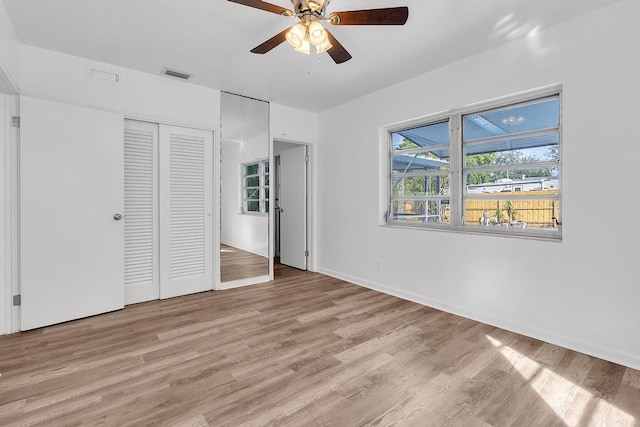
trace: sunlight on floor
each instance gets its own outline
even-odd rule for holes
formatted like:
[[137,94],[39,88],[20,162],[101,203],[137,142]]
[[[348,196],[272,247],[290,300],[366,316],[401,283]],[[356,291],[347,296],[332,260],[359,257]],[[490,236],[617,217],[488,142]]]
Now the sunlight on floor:
[[[512,366],[527,381],[529,385],[545,402],[555,413],[559,418],[569,426],[590,425],[601,425],[605,424],[625,426],[634,426],[635,418],[611,404],[603,400],[595,398],[591,393],[531,359],[516,351],[490,336],[486,335],[487,339],[496,347],[500,349],[501,353]],[[590,416],[587,420],[583,419],[584,416]]]

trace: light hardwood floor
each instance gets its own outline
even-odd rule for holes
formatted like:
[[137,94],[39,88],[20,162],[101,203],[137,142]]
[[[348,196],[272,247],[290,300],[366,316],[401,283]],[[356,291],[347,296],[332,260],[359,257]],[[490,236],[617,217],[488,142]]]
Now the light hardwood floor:
[[221,281],[223,282],[265,275],[269,275],[269,263],[268,258],[248,252],[242,250],[225,244],[221,244],[221,259],[220,263],[221,269]]
[[341,426],[374,425],[406,425],[429,426],[455,425],[488,426],[640,425],[640,372],[559,347],[352,285],[323,275],[277,266],[277,280],[268,284],[139,304],[108,314],[0,338],[0,425],[171,425],[194,426],[330,425]]

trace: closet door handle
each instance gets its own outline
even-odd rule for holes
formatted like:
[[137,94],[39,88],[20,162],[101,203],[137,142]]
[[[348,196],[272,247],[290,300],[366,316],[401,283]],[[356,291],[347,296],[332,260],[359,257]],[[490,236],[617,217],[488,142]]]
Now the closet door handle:
[[121,214],[117,213],[113,216],[113,218],[115,221],[119,221],[122,220],[123,216]]

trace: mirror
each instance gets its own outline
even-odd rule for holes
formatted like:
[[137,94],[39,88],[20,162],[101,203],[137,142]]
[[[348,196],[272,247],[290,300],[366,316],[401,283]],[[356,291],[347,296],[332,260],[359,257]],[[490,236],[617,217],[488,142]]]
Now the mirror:
[[252,283],[254,279],[269,274],[269,181],[270,175],[269,152],[269,106],[267,102],[223,92],[221,96],[221,153],[220,157],[221,187],[220,275],[222,283],[240,281],[244,284]]

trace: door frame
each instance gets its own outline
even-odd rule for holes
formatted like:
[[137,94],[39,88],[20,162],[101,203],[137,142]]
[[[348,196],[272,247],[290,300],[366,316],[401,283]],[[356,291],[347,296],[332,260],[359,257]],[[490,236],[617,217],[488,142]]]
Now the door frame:
[[19,127],[11,127],[11,116],[19,116],[19,97],[20,91],[17,83],[7,72],[0,63],[0,101],[3,105],[0,109],[0,118],[6,126],[0,126],[0,162],[3,166],[3,170],[0,174],[0,184],[3,194],[0,198],[0,236],[2,236],[0,251],[0,294],[0,313],[3,317],[0,321],[0,335],[20,331],[20,306],[14,306],[12,296],[20,294],[19,279],[19,219],[18,200],[19,146]]
[[0,290],[2,296],[1,300],[3,317],[0,321],[0,335],[20,331],[20,307],[13,305],[13,296],[20,293],[19,283],[18,252],[19,248],[18,189],[18,153],[19,127],[11,127],[11,116],[19,116],[19,99],[18,94],[0,67],[0,91],[2,106],[2,119],[5,126],[0,127],[2,131],[0,151],[0,161],[3,166],[3,172],[0,177],[0,186],[3,190],[3,195],[0,199],[0,233],[2,245],[0,249]]
[[[307,259],[307,271],[315,272],[317,248],[316,233],[316,184],[317,180],[316,165],[316,158],[315,154],[316,150],[315,144],[296,140],[291,140],[280,138],[275,138],[272,142],[273,152],[275,152],[275,143],[282,142],[306,147],[306,154],[309,158],[306,169],[306,233],[307,249],[309,252]],[[276,241],[275,228],[275,190],[270,195],[270,204],[273,213],[270,217],[270,253],[275,254]],[[273,263],[273,256],[270,256],[270,262]],[[275,165],[275,160],[276,154],[272,160]]]

